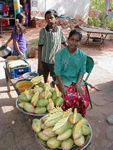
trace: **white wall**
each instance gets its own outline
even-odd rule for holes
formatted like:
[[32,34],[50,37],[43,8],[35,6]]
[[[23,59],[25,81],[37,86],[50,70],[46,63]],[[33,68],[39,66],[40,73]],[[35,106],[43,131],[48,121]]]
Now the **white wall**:
[[[88,16],[88,12],[89,8],[90,0],[56,0],[58,1],[52,0],[37,0],[38,1],[38,6],[37,11],[42,11],[44,12],[49,9],[55,9],[58,13],[60,15],[71,16],[69,17],[79,18],[83,20],[85,22],[87,22]],[[37,1],[35,0],[33,0],[35,1]]]

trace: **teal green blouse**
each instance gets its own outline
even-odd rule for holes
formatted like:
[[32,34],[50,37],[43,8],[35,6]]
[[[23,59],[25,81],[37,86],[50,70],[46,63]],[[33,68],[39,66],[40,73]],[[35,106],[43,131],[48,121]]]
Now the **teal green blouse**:
[[[86,71],[86,61],[87,55],[82,51],[78,48],[77,49],[74,54],[69,53],[68,48],[66,47],[62,49],[56,53],[55,58],[55,62],[54,69],[56,76],[61,76],[63,84],[66,86],[68,86],[72,84],[72,83],[76,83],[79,75],[82,74],[83,76]],[[84,85],[83,81],[82,80],[81,85]]]

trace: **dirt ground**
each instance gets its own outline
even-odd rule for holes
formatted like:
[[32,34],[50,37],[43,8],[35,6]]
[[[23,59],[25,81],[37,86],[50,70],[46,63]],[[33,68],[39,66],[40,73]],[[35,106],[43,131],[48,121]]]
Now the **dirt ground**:
[[[88,80],[88,83],[92,85],[89,88],[91,97],[93,105],[93,109],[88,108],[86,116],[91,125],[93,132],[93,137],[90,145],[87,150],[113,150],[113,123],[111,124],[107,122],[107,117],[111,115],[113,115],[113,40],[109,40],[113,37],[109,36],[108,36],[103,45],[99,46],[94,44],[88,46],[84,44],[86,40],[86,33],[82,31],[83,37],[83,38],[82,42],[79,47],[88,55],[92,57],[93,58],[95,63],[94,68]],[[43,150],[43,149],[37,142],[32,131],[30,122],[29,121],[28,116],[26,117],[24,116],[16,109],[15,104],[15,100],[17,96],[17,95],[13,87],[11,85],[11,92],[8,93],[6,84],[4,71],[3,67],[4,63],[4,59],[0,58],[0,71],[1,69],[0,78],[0,124],[1,128],[0,133],[0,150],[39,150],[37,149]],[[27,28],[25,36],[28,44],[31,40],[36,40],[38,37],[40,28],[44,26],[44,25],[39,24],[38,23],[37,28]],[[28,61],[31,65],[32,67],[32,71],[36,71],[37,69],[37,58],[29,58]],[[0,44],[4,43],[5,39],[6,41],[10,35],[11,31],[8,31],[2,34],[1,33]],[[70,28],[63,28],[63,30],[66,36],[68,35]],[[12,43],[10,43],[9,46],[12,46]]]

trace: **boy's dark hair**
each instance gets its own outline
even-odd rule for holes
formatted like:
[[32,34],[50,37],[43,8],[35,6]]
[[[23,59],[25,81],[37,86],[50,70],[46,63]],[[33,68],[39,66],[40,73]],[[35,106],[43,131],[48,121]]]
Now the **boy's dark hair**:
[[48,9],[50,10],[46,11],[45,15],[45,19],[47,14],[52,14],[56,17],[58,17],[58,15],[56,11],[52,9]]
[[68,38],[68,39],[74,34],[78,34],[80,38],[81,41],[82,37],[82,33],[80,31],[73,29],[75,30],[70,31]]

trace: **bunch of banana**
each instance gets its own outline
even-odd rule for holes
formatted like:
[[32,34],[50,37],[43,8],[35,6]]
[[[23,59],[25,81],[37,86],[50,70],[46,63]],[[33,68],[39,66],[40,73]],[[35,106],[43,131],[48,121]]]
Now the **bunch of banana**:
[[61,93],[57,87],[56,85],[55,88],[52,88],[49,83],[45,83],[45,84],[42,82],[43,76],[37,76],[35,77],[30,81],[33,83],[33,87],[31,89],[27,89],[18,96],[18,106],[22,109],[28,112],[33,113],[41,114],[52,111],[53,109],[53,108],[61,106],[63,102],[63,98],[61,97]]
[[73,109],[69,109],[65,112],[64,112],[59,108],[54,108],[49,114],[48,112],[48,116],[46,116],[39,120],[40,119],[34,119],[32,123],[32,129],[33,129],[42,145],[50,149],[56,149],[60,147],[63,150],[68,150],[72,149],[73,146],[76,145],[76,148],[80,148],[84,146],[90,137],[91,135],[91,128],[89,127],[87,119],[84,118],[80,115],[82,114],[77,113],[77,112],[76,108],[73,113],[72,110]]

